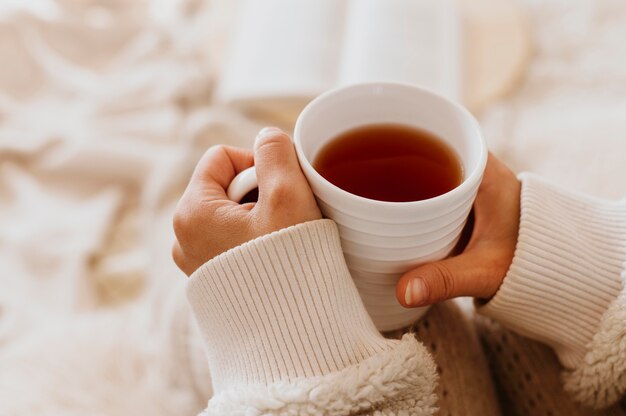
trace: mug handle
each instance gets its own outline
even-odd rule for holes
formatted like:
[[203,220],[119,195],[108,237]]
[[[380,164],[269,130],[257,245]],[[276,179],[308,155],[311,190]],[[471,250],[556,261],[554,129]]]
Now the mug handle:
[[258,187],[258,183],[255,166],[246,169],[237,174],[228,187],[227,192],[227,196],[231,201],[240,202],[243,197],[248,193]]

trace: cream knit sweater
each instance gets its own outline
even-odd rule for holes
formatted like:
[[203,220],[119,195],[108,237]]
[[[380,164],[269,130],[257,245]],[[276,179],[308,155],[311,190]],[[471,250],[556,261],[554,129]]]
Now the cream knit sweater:
[[[431,356],[411,333],[398,340],[388,340],[378,333],[366,312],[346,267],[335,224],[329,220],[319,220],[287,228],[244,244],[216,257],[197,270],[191,278],[187,292],[207,353],[214,393],[204,415],[430,415],[436,412],[436,370]],[[618,400],[626,389],[626,292],[624,288],[626,252],[626,204],[613,203],[562,190],[532,175],[521,175],[522,187],[520,233],[514,260],[498,293],[478,311],[524,335],[541,341],[554,348],[564,368],[565,388],[579,400],[594,407],[606,406]]]

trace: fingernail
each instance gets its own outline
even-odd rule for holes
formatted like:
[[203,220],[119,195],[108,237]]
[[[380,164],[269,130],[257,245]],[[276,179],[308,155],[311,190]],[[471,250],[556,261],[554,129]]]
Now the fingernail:
[[412,280],[409,280],[409,281],[405,289],[405,302],[407,305],[411,305],[412,301],[412,294],[411,290],[412,284]]
[[420,304],[423,300],[425,295],[425,289],[424,284],[420,279],[416,278],[409,281],[405,290],[405,303],[410,306],[416,305]]
[[273,134],[282,132],[282,130],[276,127],[266,127],[262,129],[261,129],[257,135],[258,138],[271,134]]

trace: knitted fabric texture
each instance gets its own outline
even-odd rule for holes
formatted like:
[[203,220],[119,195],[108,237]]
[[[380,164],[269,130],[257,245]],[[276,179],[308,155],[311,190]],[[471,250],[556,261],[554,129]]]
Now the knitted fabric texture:
[[376,329],[365,309],[345,264],[335,223],[329,220],[318,220],[290,227],[246,243],[212,259],[195,272],[188,283],[187,294],[206,347],[214,394],[206,411],[209,415],[302,414],[320,414],[347,415],[357,411],[377,411],[381,413],[404,410],[406,415],[426,415],[434,412],[436,376],[434,363],[426,350],[410,335],[401,341],[385,339]]
[[626,303],[624,299],[624,265],[626,258],[626,204],[606,201],[564,190],[533,175],[523,173],[520,177],[522,184],[520,230],[515,256],[511,266],[498,292],[486,305],[479,307],[479,311],[521,334],[545,343],[554,349],[565,369],[566,389],[572,392],[578,400],[596,407],[605,407],[616,401],[625,390],[626,346]]
[[436,377],[435,364],[423,345],[416,340],[413,334],[406,334],[395,347],[370,358],[361,363],[338,372],[316,377],[290,381],[281,381],[268,385],[234,387],[223,392],[210,401],[203,416],[242,415],[256,416],[265,415],[318,415],[339,416],[355,414],[369,410],[375,414],[417,416],[433,415],[436,411],[435,405],[437,398],[433,391],[436,385]]
[[623,290],[619,297],[611,306],[603,318],[597,333],[588,347],[589,351],[586,355],[582,364],[573,371],[565,371],[564,376],[565,389],[573,394],[576,399],[595,408],[605,407],[619,400],[626,390],[626,290]]

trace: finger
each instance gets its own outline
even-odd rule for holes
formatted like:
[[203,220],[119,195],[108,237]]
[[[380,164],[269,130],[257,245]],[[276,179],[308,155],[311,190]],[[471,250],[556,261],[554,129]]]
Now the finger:
[[202,192],[203,198],[211,200],[228,199],[226,195],[226,190],[229,184],[238,173],[253,165],[254,161],[253,153],[250,150],[220,145],[209,148],[202,157],[198,163],[195,169],[190,182],[190,187],[198,190]]
[[491,278],[490,273],[493,273],[488,267],[490,263],[490,257],[488,253],[474,252],[469,251],[463,254],[440,261],[426,264],[404,274],[398,283],[396,289],[396,296],[401,305],[408,307],[424,306],[460,296],[469,296],[483,298],[490,297],[497,289],[497,281]]
[[259,202],[260,202],[274,192],[281,188],[289,187],[291,191],[295,190],[308,188],[308,184],[300,168],[296,154],[295,148],[288,135],[279,129],[270,127],[262,130],[257,137],[255,144],[254,158],[259,186]]
[[457,256],[464,252],[467,248],[471,240],[474,235],[475,221],[475,210],[476,209],[472,208],[469,214],[458,241],[454,248],[453,248],[449,256]]
[[506,241],[511,234],[516,234],[520,212],[519,197],[521,190],[521,184],[512,171],[490,153],[485,174],[474,204],[475,224],[472,236],[468,244],[467,249],[475,248],[478,243],[485,244],[490,244],[494,241]]
[[498,217],[498,212],[491,212],[496,205],[494,200],[498,195],[498,188],[497,165],[499,162],[489,151],[488,160],[478,192],[472,208],[471,219],[473,231],[466,246],[467,249],[471,249],[475,243],[482,235],[485,228],[485,224],[489,221],[493,221],[494,217]]
[[187,266],[185,261],[185,257],[181,247],[178,241],[176,240],[173,244],[171,254],[172,254],[172,258],[179,269],[186,273],[185,274],[189,275],[189,273],[187,273]]

